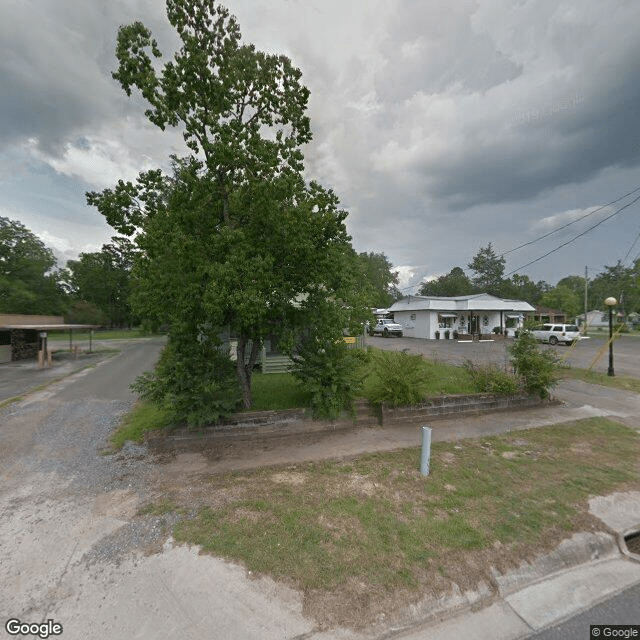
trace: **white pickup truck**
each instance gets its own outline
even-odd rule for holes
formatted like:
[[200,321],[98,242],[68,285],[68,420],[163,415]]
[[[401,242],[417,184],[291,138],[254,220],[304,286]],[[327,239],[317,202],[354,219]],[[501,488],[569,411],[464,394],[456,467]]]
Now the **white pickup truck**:
[[368,333],[372,336],[376,335],[380,335],[384,337],[388,337],[394,335],[401,337],[403,336],[403,326],[390,319],[384,318],[378,320],[376,324],[371,326]]
[[576,325],[558,324],[548,323],[539,328],[532,330],[532,335],[538,340],[542,342],[547,342],[551,345],[556,345],[561,342],[568,345],[580,339],[580,334],[579,329]]

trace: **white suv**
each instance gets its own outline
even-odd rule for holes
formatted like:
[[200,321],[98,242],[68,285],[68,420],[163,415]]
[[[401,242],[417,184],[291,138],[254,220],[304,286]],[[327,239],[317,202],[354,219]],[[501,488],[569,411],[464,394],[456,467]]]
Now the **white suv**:
[[391,335],[395,335],[399,337],[403,337],[403,329],[402,325],[395,323],[393,320],[384,318],[385,319],[379,319],[376,324],[371,327],[370,328],[369,332],[371,336],[378,334],[388,338]]
[[532,333],[535,338],[543,342],[547,342],[551,345],[556,345],[561,342],[567,345],[571,344],[580,339],[580,334],[579,329],[576,325],[558,324],[549,323],[544,325],[540,328],[532,330]]

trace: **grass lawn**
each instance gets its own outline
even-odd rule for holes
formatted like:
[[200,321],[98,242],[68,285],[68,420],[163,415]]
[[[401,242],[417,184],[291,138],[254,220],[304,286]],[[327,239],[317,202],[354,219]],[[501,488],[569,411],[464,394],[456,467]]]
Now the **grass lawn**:
[[609,376],[603,373],[590,371],[585,369],[573,368],[559,369],[560,378],[569,378],[583,381],[592,384],[598,384],[604,386],[640,393],[640,379],[622,376]]
[[542,551],[549,550],[576,531],[604,529],[604,525],[587,514],[588,497],[639,487],[640,437],[636,431],[609,420],[596,418],[565,424],[455,443],[433,443],[430,476],[419,475],[420,449],[414,448],[392,453],[365,455],[354,461],[314,463],[216,476],[204,480],[200,510],[177,524],[173,536],[180,542],[201,545],[203,550],[244,564],[252,573],[272,575],[304,591],[318,607],[328,599],[345,603],[324,622],[354,624],[365,601],[366,618],[400,597],[419,599],[420,593],[448,591],[455,582],[461,589],[474,588],[482,581],[490,583],[490,566],[505,570]]
[[311,394],[302,389],[291,373],[280,373],[264,374],[256,372],[252,377],[253,410],[258,411],[291,409],[295,408],[308,407]]
[[111,444],[114,449],[119,449],[129,440],[140,443],[143,441],[145,432],[159,430],[169,426],[169,421],[167,417],[167,412],[161,408],[151,403],[139,402],[128,415],[124,419],[111,437]]
[[[252,375],[253,411],[283,410],[309,407],[311,394],[302,388],[291,373],[266,374],[257,372]],[[468,393],[473,393],[477,391],[469,374],[465,368],[425,359],[423,363],[422,379],[425,383],[425,395],[434,395]],[[128,440],[141,443],[145,433],[171,426],[165,410],[142,401],[131,412],[113,435],[112,442],[114,448],[119,448]],[[367,386],[375,383],[371,374],[365,382],[365,395]]]
[[[309,406],[310,394],[302,389],[292,374],[287,373],[271,374],[254,373],[252,377],[252,388],[254,404],[253,410],[272,410],[296,408]],[[424,359],[423,364],[422,378],[425,383],[425,396],[435,395],[473,393],[477,391],[469,374],[464,368],[435,361]],[[375,383],[371,372],[364,383],[365,395],[367,387]]]

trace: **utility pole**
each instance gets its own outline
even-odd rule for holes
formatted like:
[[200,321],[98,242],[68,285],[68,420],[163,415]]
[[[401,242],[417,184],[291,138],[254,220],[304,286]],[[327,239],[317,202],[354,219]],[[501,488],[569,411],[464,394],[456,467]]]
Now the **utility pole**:
[[586,336],[587,334],[587,323],[588,301],[588,268],[589,267],[585,266],[585,279],[584,302],[584,320],[583,335]]

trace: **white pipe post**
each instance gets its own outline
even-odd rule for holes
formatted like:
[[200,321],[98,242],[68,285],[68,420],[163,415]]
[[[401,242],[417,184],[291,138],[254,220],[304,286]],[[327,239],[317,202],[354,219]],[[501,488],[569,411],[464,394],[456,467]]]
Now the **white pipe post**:
[[421,468],[421,474],[428,477],[430,469],[429,470],[430,461],[431,437],[432,432],[431,428],[424,426],[422,428],[422,445]]

